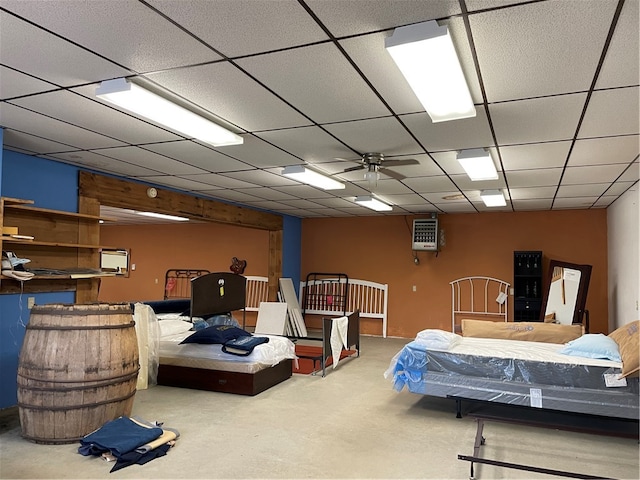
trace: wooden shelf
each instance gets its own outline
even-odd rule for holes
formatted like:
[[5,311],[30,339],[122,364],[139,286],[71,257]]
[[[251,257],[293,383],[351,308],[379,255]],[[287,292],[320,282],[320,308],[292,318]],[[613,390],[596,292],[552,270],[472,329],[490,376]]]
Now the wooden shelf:
[[51,274],[37,275],[27,281],[21,282],[12,278],[0,275],[0,294],[17,293],[23,288],[27,292],[75,291],[77,298],[79,291],[87,299],[97,297],[97,282],[99,278],[112,275],[108,273],[74,273],[86,270],[100,271],[100,249],[105,247],[99,245],[99,224],[100,216],[73,212],[55,210],[33,206],[33,201],[4,197],[0,197],[0,227],[5,226],[18,227],[18,234],[34,237],[33,239],[14,238],[9,236],[0,236],[0,248],[13,251],[18,257],[30,259],[26,270],[70,271],[70,274]]
[[5,210],[15,210],[27,212],[30,214],[34,214],[51,215],[57,217],[67,217],[87,220],[98,221],[104,219],[103,217],[71,212],[54,210],[41,208],[23,204],[13,204],[11,203],[4,206]]

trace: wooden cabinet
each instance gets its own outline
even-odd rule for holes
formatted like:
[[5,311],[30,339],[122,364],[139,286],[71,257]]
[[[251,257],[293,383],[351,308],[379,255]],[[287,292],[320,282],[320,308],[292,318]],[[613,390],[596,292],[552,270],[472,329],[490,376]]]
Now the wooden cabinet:
[[542,296],[542,251],[514,251],[514,321],[539,321],[541,318]]
[[0,293],[76,291],[76,303],[87,303],[97,300],[97,279],[102,275],[100,271],[99,216],[39,208],[34,206],[32,201],[4,197],[0,199],[0,227],[17,227],[19,235],[33,238],[23,238],[4,235],[0,238],[1,250],[14,252],[18,257],[31,259],[26,268],[36,273],[33,278],[22,283],[6,276],[0,276]]

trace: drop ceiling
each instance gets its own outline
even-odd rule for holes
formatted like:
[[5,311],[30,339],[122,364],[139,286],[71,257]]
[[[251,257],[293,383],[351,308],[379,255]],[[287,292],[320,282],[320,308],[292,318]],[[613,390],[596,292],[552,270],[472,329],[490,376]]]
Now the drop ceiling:
[[[502,189],[508,206],[490,210],[515,211],[606,208],[629,189],[637,190],[639,175],[639,0],[430,0],[201,0],[197,1],[135,0],[0,0],[0,116],[5,149],[51,159],[157,186],[297,217],[345,217],[361,215],[487,212],[479,196],[482,189]],[[478,112],[474,118],[433,124],[384,49],[384,41],[396,27],[432,20],[448,25]],[[214,148],[117,109],[94,97],[100,81],[122,77],[156,90],[243,136],[244,144]],[[499,180],[471,182],[456,161],[456,151],[471,148],[488,148],[499,171]],[[363,169],[341,174],[367,152],[379,152],[392,159],[416,159],[420,163],[392,168],[403,180],[382,174],[377,183],[366,182]],[[305,164],[347,183],[345,190],[323,191],[281,176],[283,166]],[[354,197],[371,193],[394,206],[390,213],[376,213],[354,203]]]

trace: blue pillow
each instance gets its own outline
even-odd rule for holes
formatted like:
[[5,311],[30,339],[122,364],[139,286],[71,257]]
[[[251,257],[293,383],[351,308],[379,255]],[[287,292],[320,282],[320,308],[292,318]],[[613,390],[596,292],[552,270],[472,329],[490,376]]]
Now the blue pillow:
[[231,325],[217,325],[202,329],[197,331],[182,341],[181,344],[191,343],[206,344],[223,344],[231,340],[244,336],[251,336],[251,333]]
[[586,334],[578,338],[567,343],[558,353],[598,359],[606,359],[618,362],[621,362],[621,358],[618,345],[613,339],[603,334]]

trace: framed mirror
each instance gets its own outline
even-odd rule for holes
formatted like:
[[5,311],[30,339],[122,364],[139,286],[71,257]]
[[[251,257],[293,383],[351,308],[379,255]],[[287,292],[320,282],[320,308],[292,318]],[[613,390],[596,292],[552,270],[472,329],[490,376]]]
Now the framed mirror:
[[563,324],[584,323],[582,318],[586,316],[585,329],[588,333],[588,314],[585,309],[587,295],[592,266],[575,264],[556,260],[550,260],[548,275],[548,289],[543,295],[541,312],[544,312],[541,321],[552,319],[557,323]]

